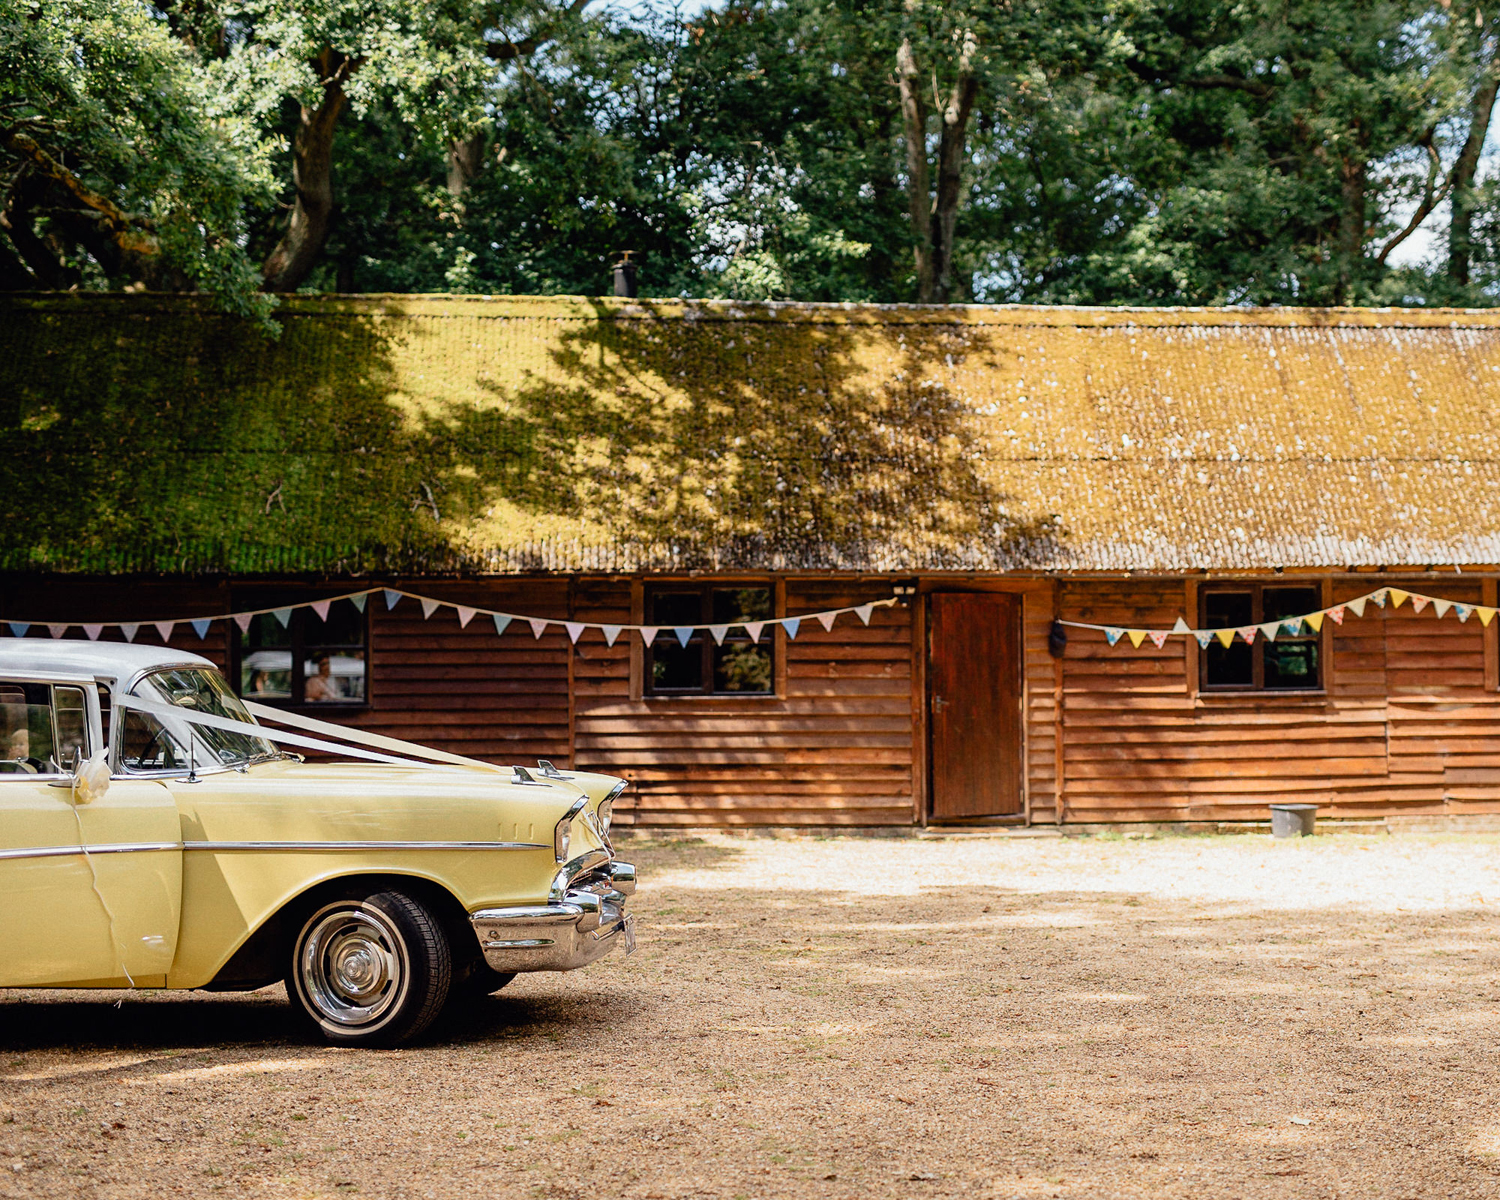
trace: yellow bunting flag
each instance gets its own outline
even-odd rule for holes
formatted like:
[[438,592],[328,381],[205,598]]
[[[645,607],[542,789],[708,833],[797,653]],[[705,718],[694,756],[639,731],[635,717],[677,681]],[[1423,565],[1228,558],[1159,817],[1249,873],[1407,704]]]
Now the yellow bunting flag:
[[1303,618],[1306,624],[1315,632],[1319,632],[1323,623],[1325,612],[1317,612],[1307,615]]
[[1393,608],[1399,608],[1404,601],[1409,597],[1410,593],[1399,589],[1388,589],[1388,593]]
[[1215,636],[1225,648],[1230,647],[1234,637],[1234,629],[1220,629],[1215,631]]
[[1478,606],[1475,610],[1480,618],[1482,625],[1486,627],[1495,617],[1497,610],[1491,607]]
[[1134,647],[1139,648],[1147,635],[1147,630],[1127,630],[1127,635]]

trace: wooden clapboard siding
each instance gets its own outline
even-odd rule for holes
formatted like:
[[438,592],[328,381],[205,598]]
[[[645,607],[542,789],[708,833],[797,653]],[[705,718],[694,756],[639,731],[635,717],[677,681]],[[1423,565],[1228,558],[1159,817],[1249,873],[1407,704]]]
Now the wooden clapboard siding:
[[[561,626],[550,626],[539,640],[525,622],[514,622],[499,638],[489,617],[480,615],[461,628],[453,609],[443,607],[425,620],[419,602],[406,598],[390,611],[379,594],[370,597],[371,672],[369,709],[336,719],[360,728],[491,761],[533,766],[540,757],[568,766],[570,753],[569,730],[568,638]],[[397,584],[408,590],[455,603],[566,620],[569,586],[566,580],[455,582],[420,581]]]
[[[815,622],[804,622],[796,639],[784,642],[784,693],[771,698],[631,698],[629,638],[609,648],[599,630],[586,631],[574,649],[575,765],[623,775],[633,784],[620,806],[621,820],[643,826],[738,825],[904,825],[912,822],[911,638],[907,608],[876,609],[868,629],[852,614],[841,617],[830,633]],[[787,615],[853,605],[890,596],[888,583],[790,580],[785,581]],[[583,580],[575,585],[573,600],[576,619],[599,623],[631,621],[630,581],[623,579]]]
[[[1370,605],[1363,616],[1325,625],[1326,692],[1318,695],[1230,695],[1197,693],[1188,678],[1185,639],[1108,648],[1101,635],[1076,634],[1070,641],[1063,668],[1064,797],[1066,821],[1264,819],[1267,804],[1280,799],[1316,802],[1332,817],[1500,810],[1500,698],[1486,689],[1485,639],[1477,617],[1462,625],[1455,618]],[[1067,618],[1125,627],[1168,627],[1183,610],[1186,591],[1178,581],[1066,581],[1059,586],[1059,610]],[[1474,604],[1482,599],[1478,583],[1424,583],[1422,590]],[[1344,601],[1379,585],[1374,581],[1337,581],[1331,598]]]

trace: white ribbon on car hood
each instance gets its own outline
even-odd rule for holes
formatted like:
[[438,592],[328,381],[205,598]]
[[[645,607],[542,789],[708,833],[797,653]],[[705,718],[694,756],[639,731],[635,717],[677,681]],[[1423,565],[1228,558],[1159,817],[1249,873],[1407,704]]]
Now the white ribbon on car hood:
[[[308,718],[296,717],[256,704],[246,705],[255,715],[331,734],[340,738],[340,743],[324,740],[168,704],[150,701],[136,696],[121,695],[114,698],[115,707],[143,712],[161,719],[177,719],[206,727],[262,739],[275,743],[396,765],[411,766],[428,766],[442,763],[494,771],[507,769],[407,742]],[[358,748],[349,742],[399,751],[407,757]]]

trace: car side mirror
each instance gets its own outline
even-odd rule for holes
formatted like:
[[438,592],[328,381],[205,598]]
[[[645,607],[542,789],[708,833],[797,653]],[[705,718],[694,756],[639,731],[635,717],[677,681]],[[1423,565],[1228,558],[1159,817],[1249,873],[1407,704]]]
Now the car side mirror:
[[106,750],[101,750],[87,760],[80,762],[81,754],[75,754],[75,764],[72,771],[73,793],[78,804],[84,805],[103,798],[109,788],[110,776]]

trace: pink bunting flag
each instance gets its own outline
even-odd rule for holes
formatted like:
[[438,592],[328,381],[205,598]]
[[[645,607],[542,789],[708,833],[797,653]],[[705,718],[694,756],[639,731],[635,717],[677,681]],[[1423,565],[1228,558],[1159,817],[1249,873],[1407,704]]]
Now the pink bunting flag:
[[1259,631],[1259,627],[1253,625],[1237,629],[1236,631],[1247,645],[1253,643]]
[[764,628],[765,622],[749,622],[744,624],[744,628],[751,639],[752,643],[758,643]]
[[638,629],[645,646],[651,646],[659,630],[658,627],[642,626]]
[[816,618],[825,630],[831,632],[838,614],[836,612],[818,613]]
[[547,620],[531,618],[527,620],[532,630],[535,639],[539,640],[542,636],[549,622]]
[[66,632],[68,625],[64,624],[48,624],[47,627],[51,636],[55,639],[62,638]]
[[870,622],[874,605],[872,604],[867,604],[858,606],[854,610],[862,621],[864,625],[868,626]]
[[321,621],[326,621],[327,619],[331,603],[330,599],[311,602],[310,606]]
[[161,638],[164,643],[170,642],[176,622],[168,621],[166,622],[157,622],[153,623]]
[[1423,611],[1429,602],[1429,598],[1424,596],[1413,594],[1411,598],[1412,607],[1415,612],[1419,613]]
[[1158,648],[1163,647],[1169,635],[1169,631],[1151,631],[1149,636],[1154,645]]
[[233,619],[236,624],[242,633],[248,633],[254,614],[247,613],[233,615]]
[[458,605],[455,607],[461,628],[466,627],[469,622],[473,619],[477,612],[475,608]]
[[1345,610],[1344,606],[1340,605],[1327,610],[1328,617],[1333,620],[1336,625],[1341,625],[1345,614]]
[[103,624],[86,624],[82,626],[87,637],[92,641],[97,641],[102,632]]
[[564,622],[564,626],[566,630],[571,643],[576,644],[585,627],[585,623],[573,622]]

